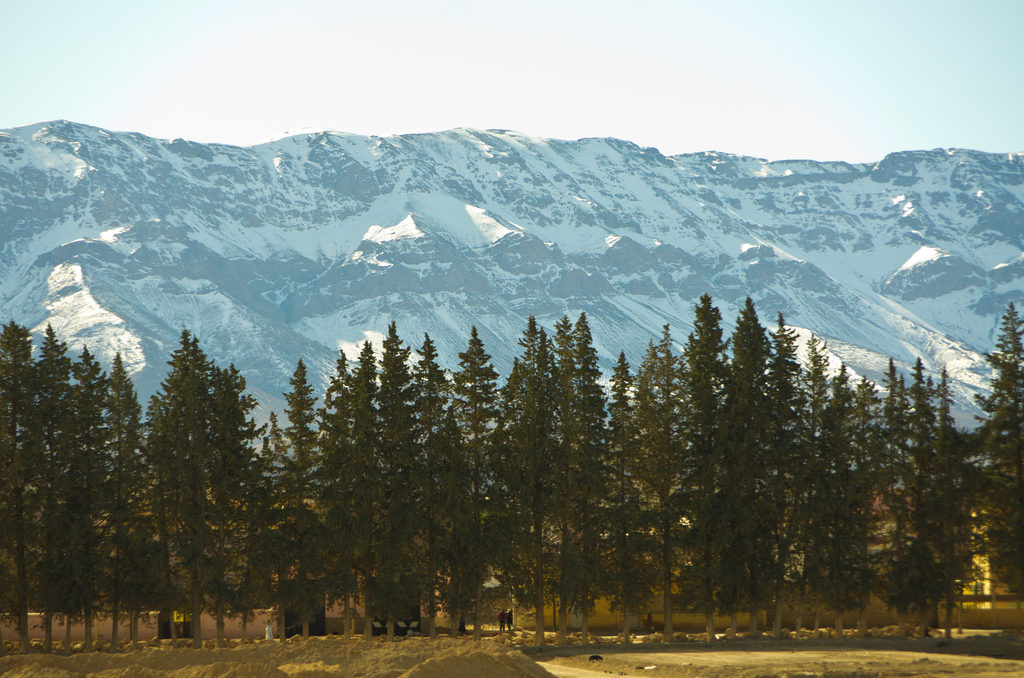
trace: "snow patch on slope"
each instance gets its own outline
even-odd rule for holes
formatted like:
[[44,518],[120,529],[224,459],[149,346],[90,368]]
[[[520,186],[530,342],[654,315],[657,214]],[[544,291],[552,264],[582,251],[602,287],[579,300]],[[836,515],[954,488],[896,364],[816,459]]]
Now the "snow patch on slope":
[[47,278],[49,293],[43,304],[49,315],[31,331],[35,334],[41,334],[47,325],[51,325],[59,336],[82,336],[95,337],[100,340],[94,343],[92,350],[97,353],[109,354],[110,359],[119,352],[129,373],[138,372],[147,365],[140,340],[123,327],[123,319],[103,308],[92,295],[85,283],[81,267],[77,264],[64,264],[56,265]]
[[926,246],[922,246],[905,262],[902,264],[898,270],[908,270],[916,266],[932,261],[936,260],[944,256],[949,256],[945,252],[937,248]]
[[486,209],[467,204],[465,208],[467,214],[483,235],[488,241],[493,243],[508,235],[517,232],[502,225],[487,213]]
[[417,226],[411,214],[397,224],[390,227],[382,227],[378,225],[371,225],[361,240],[382,243],[405,238],[414,239],[422,237],[425,235]]

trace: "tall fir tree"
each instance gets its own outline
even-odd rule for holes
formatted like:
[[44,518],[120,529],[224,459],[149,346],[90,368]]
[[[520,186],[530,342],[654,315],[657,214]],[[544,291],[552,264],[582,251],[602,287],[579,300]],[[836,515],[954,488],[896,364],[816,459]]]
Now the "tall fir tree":
[[103,516],[108,513],[107,480],[109,476],[109,436],[105,408],[108,391],[108,381],[98,362],[84,346],[80,356],[72,365],[73,378],[72,395],[74,402],[70,428],[74,440],[69,449],[67,471],[75,480],[70,486],[65,502],[68,550],[63,557],[65,576],[75,583],[75,595],[68,600],[71,609],[85,621],[85,650],[91,650],[94,638],[93,624],[100,599],[100,590],[105,566],[101,530]]
[[811,335],[806,344],[807,355],[803,386],[805,394],[804,422],[805,470],[811,482],[801,488],[797,498],[796,519],[800,527],[798,542],[799,564],[795,573],[797,587],[798,607],[796,620],[798,629],[802,627],[804,610],[809,592],[815,595],[815,631],[819,625],[820,600],[818,594],[821,588],[814,586],[820,579],[824,570],[822,544],[829,539],[828,529],[823,517],[828,499],[821,482],[826,466],[826,460],[823,454],[827,430],[827,415],[829,400],[829,363],[825,345],[815,336]]
[[630,621],[650,598],[651,578],[647,560],[650,548],[642,504],[643,493],[639,481],[642,463],[636,455],[637,435],[633,397],[635,387],[629,364],[621,351],[611,377],[608,410],[609,495],[605,520],[609,536],[605,546],[606,552],[603,560],[608,577],[605,587],[609,592],[613,607],[621,610],[623,618],[623,639],[629,643],[631,631]]
[[[35,364],[33,420],[32,426],[38,460],[38,502],[43,508],[39,539],[38,562],[34,569],[38,599],[34,602],[43,610],[44,652],[52,649],[53,615],[58,612],[74,613],[66,602],[75,595],[76,583],[60,571],[67,545],[65,539],[69,532],[65,519],[72,515],[63,508],[73,480],[67,471],[68,455],[73,433],[71,429],[71,360],[67,355],[67,345],[57,337],[51,325],[47,325]],[[65,618],[65,627],[69,628],[69,621]]]
[[978,398],[985,415],[980,428],[980,434],[984,442],[984,458],[987,469],[989,502],[987,506],[988,538],[993,547],[991,564],[1002,579],[1018,590],[1024,590],[1024,323],[1012,302],[1002,317],[995,349],[986,358],[993,371],[991,394]]
[[862,637],[866,636],[867,610],[872,594],[878,589],[880,564],[874,551],[881,538],[881,528],[885,518],[878,502],[884,491],[884,479],[881,472],[881,453],[880,402],[875,384],[863,377],[855,386],[850,434],[851,450],[850,475],[849,479],[853,537],[851,541],[857,552],[850,554],[854,580],[852,588],[857,599],[858,615],[858,634]]
[[297,616],[303,637],[309,637],[310,625],[322,603],[325,585],[324,568],[328,555],[323,551],[326,543],[326,525],[317,504],[322,454],[315,425],[316,413],[316,400],[313,387],[309,382],[305,364],[300,357],[289,383],[291,390],[284,394],[288,424],[283,433],[288,452],[282,460],[282,476],[283,506],[287,513],[281,517],[286,527],[276,533],[283,538],[280,545],[285,547],[290,561],[286,567],[282,567],[285,581],[279,581],[279,615],[283,610],[294,612]]
[[650,343],[636,378],[635,419],[637,438],[637,455],[643,459],[638,473],[648,499],[646,503],[648,521],[656,542],[652,566],[658,574],[658,587],[662,595],[663,631],[665,640],[671,640],[677,565],[682,536],[680,532],[683,512],[683,444],[680,427],[680,382],[677,356],[673,352],[673,343],[667,324],[658,343]]
[[483,617],[483,589],[488,567],[492,565],[496,546],[491,498],[494,494],[493,433],[498,413],[496,408],[497,374],[474,325],[466,350],[459,354],[459,369],[453,374],[453,413],[461,434],[460,451],[463,458],[455,465],[465,469],[468,485],[458,484],[453,490],[465,492],[463,508],[465,517],[451,516],[452,536],[467,549],[461,557],[454,553],[452,567],[456,574],[455,581],[461,587],[453,591],[454,612],[465,612],[465,606],[471,604],[475,639],[480,640]]
[[510,538],[505,542],[503,575],[512,587],[524,593],[534,607],[536,645],[544,645],[545,579],[551,547],[548,533],[557,490],[552,481],[552,461],[558,449],[554,415],[556,405],[552,348],[546,333],[531,315],[519,344],[523,352],[514,362],[508,378],[501,391],[500,404],[502,414],[497,433],[501,438],[502,481],[499,489],[508,508],[505,518],[506,528]]
[[111,617],[111,647],[118,647],[119,623],[125,610],[129,620],[129,634],[133,644],[138,642],[138,619],[150,602],[148,596],[149,576],[154,570],[154,551],[150,538],[152,531],[149,508],[145,500],[149,493],[150,477],[142,452],[142,415],[137,393],[119,352],[112,362],[105,407],[109,437],[110,471],[107,486],[108,506],[106,548],[108,559],[105,588],[108,592]]
[[802,368],[797,356],[797,336],[794,330],[786,326],[781,312],[771,339],[772,343],[767,378],[767,390],[764,406],[767,419],[765,450],[764,490],[766,501],[762,506],[768,540],[766,574],[770,579],[773,604],[773,635],[781,639],[784,608],[787,597],[787,575],[792,565],[791,558],[797,539],[799,526],[796,514],[800,487],[806,487],[811,480],[804,475],[804,456],[807,450],[803,437],[803,412],[805,404],[804,392],[801,386]]
[[381,531],[378,550],[381,566],[377,571],[381,608],[387,623],[388,639],[394,638],[396,620],[409,616],[409,611],[419,604],[415,560],[416,555],[411,548],[423,533],[419,509],[418,485],[415,480],[419,470],[418,450],[415,443],[414,411],[415,397],[413,381],[409,367],[410,351],[398,336],[396,324],[391,322],[383,343],[379,378],[378,405],[379,425],[376,464],[381,476],[384,500],[378,507],[381,523]]
[[213,412],[211,379],[213,364],[201,349],[198,340],[187,330],[183,330],[179,346],[172,354],[169,364],[170,369],[158,392],[151,398],[147,416],[148,445],[156,473],[157,518],[167,550],[163,555],[170,578],[169,584],[182,594],[167,602],[174,606],[184,602],[189,610],[193,647],[201,647],[201,620],[206,601],[204,595],[212,544],[210,489],[210,417]]
[[885,532],[885,545],[882,572],[883,594],[887,604],[897,612],[902,630],[902,616],[908,612],[910,605],[904,565],[906,561],[911,531],[909,512],[910,500],[907,480],[911,472],[911,459],[909,449],[909,413],[910,409],[904,377],[896,369],[894,361],[890,359],[882,385],[885,395],[883,400],[880,424],[883,443],[881,451],[880,468],[885,481],[883,490],[888,526]]
[[31,337],[28,329],[12,321],[3,327],[0,334],[0,455],[0,512],[5,517],[0,522],[0,564],[6,568],[5,578],[11,583],[7,609],[17,625],[20,651],[29,652],[29,622],[31,550],[37,527],[36,497],[33,490],[38,466],[32,434],[33,383],[34,379]]
[[751,633],[757,633],[758,610],[767,604],[768,545],[767,540],[772,526],[764,521],[770,515],[767,495],[763,489],[767,463],[766,454],[769,426],[767,411],[763,406],[768,396],[768,365],[770,345],[767,335],[759,320],[752,300],[748,297],[738,317],[731,340],[732,358],[728,365],[726,385],[723,400],[721,472],[729,481],[723,486],[723,496],[730,515],[725,522],[728,530],[720,565],[721,606],[735,615],[741,609],[749,610]]
[[836,632],[841,635],[843,630],[843,614],[860,606],[862,602],[864,572],[868,538],[865,516],[857,509],[864,503],[858,493],[864,489],[858,485],[854,443],[856,428],[855,394],[843,364],[830,382],[830,393],[824,413],[816,467],[819,473],[815,503],[817,522],[815,549],[815,584],[812,588],[817,598],[834,611]]
[[[429,335],[425,335],[413,373],[415,388],[415,408],[414,439],[421,452],[421,471],[414,480],[422,503],[423,523],[423,536],[417,556],[419,589],[423,597],[422,605],[427,614],[427,633],[434,639],[437,634],[436,619],[446,596],[440,595],[449,579],[445,555],[450,552],[448,547],[453,517],[462,513],[463,508],[461,488],[466,479],[466,474],[455,475],[451,472],[456,465],[455,456],[460,448],[458,444],[459,434],[452,407],[452,384],[438,362],[437,350]],[[493,402],[493,387],[490,396]]]
[[692,602],[696,609],[704,612],[707,639],[714,638],[716,595],[720,578],[718,569],[722,547],[722,519],[729,514],[722,495],[723,481],[720,474],[723,437],[721,428],[723,395],[727,379],[726,346],[721,327],[721,312],[713,305],[710,295],[703,294],[696,305],[693,327],[683,351],[683,367],[681,375],[681,415],[683,447],[683,480],[686,494],[687,518],[690,528],[689,548],[694,576],[694,597]]
[[334,556],[325,563],[326,589],[331,601],[342,601],[345,618],[345,634],[347,638],[354,632],[353,601],[358,592],[359,584],[356,573],[356,545],[362,543],[360,535],[366,523],[358,517],[363,515],[364,505],[356,502],[361,475],[359,471],[367,462],[365,456],[355,444],[353,385],[346,354],[340,352],[324,398],[324,406],[318,411],[321,457],[318,484],[320,490],[318,499],[323,515],[325,548]]
[[931,543],[933,527],[936,517],[928,509],[927,501],[932,492],[932,477],[936,435],[935,390],[931,379],[925,376],[922,360],[918,358],[915,363],[912,382],[907,392],[910,408],[908,423],[908,465],[903,479],[904,489],[904,504],[908,513],[908,542],[899,569],[902,573],[903,594],[913,610],[917,612],[923,632],[929,616],[940,595],[937,566]]
[[934,520],[930,525],[929,535],[936,562],[938,591],[944,603],[943,625],[945,638],[952,638],[953,611],[959,601],[959,587],[970,578],[977,542],[977,521],[975,511],[981,486],[979,471],[976,464],[975,438],[956,428],[952,415],[952,400],[947,372],[944,368],[936,392],[936,428],[931,473],[930,491],[925,498],[924,512]]
[[378,413],[378,372],[376,356],[369,342],[364,342],[348,383],[349,407],[350,454],[347,458],[349,499],[352,510],[351,519],[355,525],[353,537],[353,561],[361,578],[362,588],[362,600],[365,614],[364,635],[366,641],[372,639],[372,623],[374,616],[383,614],[376,577],[378,569],[387,565],[378,558],[378,546],[382,537],[382,527],[378,507],[388,501],[377,465],[380,423]]
[[246,380],[232,364],[225,368],[214,367],[211,376],[211,403],[216,414],[210,421],[209,466],[211,514],[210,519],[211,541],[210,568],[206,588],[216,625],[216,641],[219,648],[225,645],[225,621],[228,614],[241,605],[242,595],[240,588],[246,568],[243,536],[255,514],[248,509],[247,498],[252,486],[258,483],[256,476],[258,469],[255,446],[261,432],[251,415],[257,404],[255,398],[246,392]]

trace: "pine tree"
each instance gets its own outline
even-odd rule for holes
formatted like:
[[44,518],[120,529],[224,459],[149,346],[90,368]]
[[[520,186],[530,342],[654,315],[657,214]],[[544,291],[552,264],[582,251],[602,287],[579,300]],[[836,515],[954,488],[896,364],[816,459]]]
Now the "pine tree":
[[611,378],[608,412],[609,482],[609,496],[606,519],[608,534],[604,561],[609,578],[607,585],[614,606],[623,612],[623,640],[628,643],[630,638],[630,620],[649,599],[651,582],[647,562],[649,548],[642,507],[642,492],[639,482],[641,462],[636,455],[637,434],[633,402],[634,382],[625,354],[621,352]]
[[695,571],[694,606],[705,613],[706,631],[709,640],[714,637],[714,614],[719,575],[722,529],[722,519],[728,512],[723,503],[720,463],[723,443],[722,420],[722,405],[727,373],[725,353],[727,346],[721,328],[721,315],[708,294],[703,294],[695,309],[694,330],[689,336],[683,351],[683,369],[681,373],[681,408],[680,419],[684,444],[682,461],[688,518],[690,528],[689,549],[692,555],[691,564]]
[[108,381],[98,362],[84,346],[79,359],[72,366],[74,381],[71,395],[74,402],[70,428],[74,440],[69,447],[67,471],[76,481],[70,485],[64,506],[66,513],[67,551],[64,555],[64,576],[75,583],[74,596],[67,600],[73,612],[83,616],[85,624],[85,649],[91,649],[93,641],[93,622],[99,601],[104,567],[100,529],[102,516],[107,512],[106,480],[109,476],[108,434],[105,407],[108,389]]
[[829,365],[825,346],[816,336],[812,335],[807,342],[807,365],[804,374],[805,407],[804,416],[805,476],[810,482],[803,486],[797,499],[796,520],[801,527],[798,538],[799,566],[797,570],[798,601],[797,628],[802,626],[802,615],[808,593],[815,593],[815,631],[818,627],[818,595],[820,588],[813,585],[823,577],[824,567],[822,546],[829,538],[828,528],[823,518],[828,499],[820,480],[825,472],[826,462],[823,453],[827,428],[827,412],[829,397]]
[[211,379],[213,365],[189,331],[183,330],[179,347],[171,356],[169,372],[157,393],[151,399],[148,414],[149,452],[153,458],[156,471],[157,518],[169,551],[164,553],[173,589],[179,590],[178,581],[185,581],[184,598],[191,609],[191,629],[194,647],[201,647],[201,616],[205,603],[204,593],[213,545],[213,535],[210,525],[212,507],[210,503],[210,417],[213,412]]
[[868,532],[865,517],[859,509],[865,501],[859,494],[863,489],[857,481],[854,441],[856,429],[855,396],[844,364],[830,382],[830,393],[823,417],[817,468],[819,472],[815,502],[818,526],[816,533],[815,551],[816,579],[814,588],[819,598],[835,612],[837,634],[842,634],[843,613],[859,607],[863,602],[863,582],[866,575],[864,557],[867,552]]
[[909,540],[900,569],[903,573],[904,594],[911,607],[919,613],[923,633],[928,615],[939,596],[937,567],[932,546],[932,536],[935,515],[928,510],[927,499],[933,490],[931,479],[934,461],[936,426],[936,415],[933,401],[935,390],[931,380],[924,375],[923,364],[919,357],[915,363],[912,382],[907,392],[910,406],[908,434],[909,467],[904,478],[905,502],[908,512]]
[[460,562],[452,562],[456,574],[456,582],[467,588],[453,591],[456,606],[452,612],[462,612],[467,604],[473,605],[474,640],[481,638],[483,587],[488,567],[493,564],[494,524],[488,517],[491,512],[490,499],[494,491],[493,448],[492,437],[498,414],[496,407],[497,375],[474,326],[466,350],[459,354],[459,368],[453,376],[453,413],[461,433],[460,451],[465,457],[455,465],[465,469],[469,485],[460,488],[465,492],[463,507],[465,523],[457,516],[452,516],[453,537],[466,551],[460,555],[452,553]]
[[254,446],[261,432],[251,416],[258,403],[246,390],[246,380],[232,364],[225,369],[214,367],[211,376],[211,402],[216,415],[211,419],[209,449],[211,514],[210,523],[212,552],[206,590],[211,600],[216,624],[217,646],[225,646],[224,627],[228,612],[239,605],[241,600],[239,585],[245,572],[243,541],[247,523],[254,517],[247,509],[246,498],[250,487],[256,482],[257,460]]
[[744,606],[750,611],[751,633],[757,633],[757,610],[766,604],[767,545],[766,540],[772,526],[763,521],[768,513],[768,501],[762,489],[766,465],[765,452],[769,422],[764,404],[768,396],[768,364],[770,345],[765,331],[759,321],[752,300],[748,297],[737,319],[735,330],[731,338],[732,358],[729,363],[723,402],[723,440],[720,471],[728,481],[723,487],[723,496],[730,515],[725,521],[727,537],[721,559],[721,602],[733,615]]
[[414,434],[414,390],[409,365],[410,351],[398,336],[396,326],[392,321],[383,343],[378,392],[378,408],[379,426],[376,464],[383,482],[382,492],[386,500],[379,505],[381,529],[378,551],[382,564],[377,573],[382,609],[387,620],[388,639],[393,639],[396,619],[407,616],[409,609],[419,604],[414,555],[411,550],[413,543],[423,533],[419,518],[416,476],[418,462]]
[[127,608],[132,643],[137,642],[137,619],[149,601],[147,595],[150,577],[153,573],[153,550],[149,538],[151,531],[148,508],[145,503],[150,481],[142,452],[141,409],[135,389],[119,352],[111,365],[105,408],[109,436],[110,474],[107,485],[107,522],[106,549],[108,561],[105,587],[108,591],[112,625],[111,634],[111,648],[117,648],[119,638],[119,624],[123,609]]
[[[73,480],[67,472],[69,448],[72,433],[69,429],[71,424],[71,361],[67,354],[67,345],[58,339],[52,326],[48,325],[35,364],[33,422],[32,426],[38,458],[38,482],[39,502],[43,508],[40,523],[38,563],[35,568],[38,596],[36,603],[43,610],[44,652],[52,649],[52,621],[54,612],[73,613],[65,603],[74,595],[75,582],[67,578],[60,568],[67,545],[64,541],[70,527],[63,521],[71,515],[62,508],[71,488],[67,485]],[[70,627],[67,618],[64,626]]]
[[365,612],[364,637],[369,641],[372,636],[372,621],[375,615],[384,614],[380,601],[376,576],[378,568],[387,566],[377,556],[382,530],[379,510],[388,499],[377,467],[379,434],[377,364],[373,349],[369,342],[363,342],[357,364],[348,381],[349,404],[348,408],[350,453],[347,457],[349,501],[352,508],[350,520],[354,523],[353,545],[355,566],[361,575],[363,588],[362,597]]
[[17,624],[20,651],[29,652],[29,618],[31,550],[35,534],[36,498],[33,491],[38,464],[32,438],[32,405],[33,371],[31,336],[26,328],[10,321],[0,333],[0,455],[0,512],[5,517],[0,522],[0,564],[7,567],[6,577],[12,585],[9,590],[13,591],[8,607]]
[[560,449],[555,461],[555,478],[562,491],[562,500],[566,508],[557,515],[559,534],[558,600],[559,642],[565,642],[568,613],[573,610],[580,612],[583,620],[584,642],[588,642],[591,596],[598,578],[598,502],[606,493],[605,483],[606,443],[604,392],[599,383],[601,377],[586,315],[581,314],[574,325],[565,316],[556,323],[554,344],[557,397],[556,423]]
[[937,390],[936,427],[931,488],[925,499],[924,513],[930,520],[932,545],[935,555],[938,578],[937,587],[945,603],[944,634],[947,639],[952,637],[952,614],[958,598],[957,585],[969,578],[976,546],[976,520],[974,512],[980,486],[978,469],[975,465],[972,438],[955,427],[951,413],[952,401],[947,372],[943,369]]
[[309,637],[309,626],[323,597],[323,562],[328,558],[323,551],[326,527],[316,507],[316,499],[320,493],[317,483],[321,454],[314,425],[316,416],[314,389],[308,381],[306,366],[300,357],[290,382],[291,391],[284,394],[288,424],[282,433],[289,452],[281,461],[284,466],[284,476],[282,500],[287,528],[279,533],[286,539],[281,545],[288,555],[288,564],[281,574],[285,579],[279,583],[279,590],[286,592],[279,602],[279,615],[286,609],[295,611],[298,615],[303,637]]
[[325,547],[334,556],[325,563],[326,589],[333,600],[340,600],[344,603],[346,637],[353,632],[353,608],[351,601],[359,590],[355,571],[356,543],[365,523],[355,517],[361,515],[364,507],[356,504],[358,471],[366,462],[365,457],[354,443],[352,377],[345,354],[341,352],[325,395],[323,408],[318,412],[321,458],[318,483],[320,490],[318,499],[323,515]]
[[797,334],[787,327],[780,312],[776,329],[772,335],[772,348],[768,365],[767,390],[764,407],[767,418],[765,485],[765,496],[767,500],[762,509],[769,541],[766,551],[769,558],[765,573],[770,579],[774,604],[773,634],[780,639],[782,634],[782,618],[786,594],[786,577],[791,565],[792,550],[797,541],[799,526],[796,514],[800,487],[805,487],[810,480],[804,476],[804,456],[808,448],[804,445],[803,428],[804,393],[801,386],[802,368],[797,357]]
[[571,405],[572,426],[562,427],[566,446],[572,457],[576,477],[570,511],[577,537],[573,567],[577,579],[572,595],[582,615],[582,630],[584,643],[589,642],[589,619],[600,576],[600,539],[604,523],[602,501],[608,494],[608,440],[606,401],[598,360],[586,314],[582,312],[573,326],[571,340],[572,378],[570,382],[572,397],[569,401]]
[[879,568],[877,556],[873,554],[872,547],[880,541],[880,532],[883,516],[877,505],[884,490],[884,480],[881,473],[880,403],[875,385],[863,377],[855,387],[850,435],[852,457],[849,480],[853,537],[852,542],[856,552],[849,554],[854,580],[852,588],[858,600],[858,632],[861,637],[866,635],[866,611],[871,595],[878,588]]
[[536,645],[544,645],[544,609],[545,577],[550,547],[548,533],[557,489],[552,483],[552,460],[557,451],[554,414],[555,408],[554,364],[550,340],[531,316],[519,344],[524,351],[515,361],[500,396],[502,417],[497,433],[501,440],[502,479],[501,492],[510,509],[506,516],[509,538],[505,543],[503,574],[513,588],[527,593],[534,606]]
[[290,580],[296,555],[296,518],[292,504],[297,496],[295,471],[286,438],[275,412],[271,411],[259,458],[264,474],[257,490],[262,490],[263,496],[256,500],[250,498],[249,505],[260,507],[255,525],[256,531],[250,534],[249,550],[256,556],[248,574],[251,592],[264,594],[266,600],[277,608],[277,637],[281,643],[286,640],[286,610],[293,604]]
[[884,593],[887,604],[901,616],[908,611],[911,603],[905,565],[907,557],[911,532],[909,513],[910,504],[908,479],[911,475],[911,462],[909,448],[909,424],[908,417],[910,409],[904,377],[896,371],[894,361],[890,359],[888,369],[882,384],[886,394],[883,401],[880,425],[883,443],[880,469],[884,480],[884,494],[889,526],[887,530],[883,572]]
[[421,566],[418,577],[419,585],[428,619],[427,631],[431,638],[437,637],[436,618],[444,597],[438,595],[449,578],[444,556],[448,551],[448,539],[453,516],[463,512],[461,483],[465,482],[466,475],[456,477],[452,473],[459,435],[452,408],[452,385],[444,371],[437,362],[438,355],[434,343],[426,334],[419,350],[420,358],[413,371],[416,396],[414,438],[421,452],[421,470],[416,480],[422,504],[424,534],[418,560]]
[[989,483],[988,494],[991,500],[988,506],[988,538],[993,547],[991,563],[1002,579],[1018,590],[1024,589],[1024,323],[1011,302],[1002,318],[995,350],[985,357],[994,372],[989,395],[978,399],[986,415],[980,428]]
[[672,634],[674,571],[681,539],[680,519],[683,514],[682,495],[683,473],[682,440],[679,425],[681,417],[678,361],[672,350],[672,341],[668,326],[664,326],[661,341],[656,344],[650,343],[636,379],[635,414],[638,455],[642,459],[639,476],[647,496],[647,517],[656,540],[653,562],[662,596],[664,620],[664,638],[670,641]]

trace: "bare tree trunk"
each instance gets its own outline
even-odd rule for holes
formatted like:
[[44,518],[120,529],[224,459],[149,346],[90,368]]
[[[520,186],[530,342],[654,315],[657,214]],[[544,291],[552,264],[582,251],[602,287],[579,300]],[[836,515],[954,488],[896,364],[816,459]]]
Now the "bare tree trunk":
[[713,610],[706,610],[705,615],[707,642],[713,642],[716,638],[715,623]]
[[588,593],[584,593],[584,597],[582,611],[582,620],[581,625],[582,645],[589,645],[590,641],[589,636],[589,597]]
[[[663,573],[663,619],[662,642],[670,641],[674,635],[673,614],[672,583],[672,555],[670,550],[666,544],[663,550],[663,561],[662,565]],[[669,532],[667,529],[662,532],[667,535]]]
[[216,641],[217,647],[221,648],[225,647],[224,629],[225,625],[224,618],[225,614],[223,602],[217,601],[215,612],[216,616]]
[[820,602],[815,601],[814,628],[814,634],[816,637],[820,635],[821,623],[820,619],[821,617],[821,607]]
[[[535,545],[536,552],[535,557],[534,588],[535,624],[535,644],[539,647],[545,645],[545,631],[544,610],[543,587],[543,554],[539,545]],[[534,525],[538,535],[541,525]]]
[[774,608],[773,627],[773,636],[777,639],[781,639],[782,637],[783,603],[781,597],[777,597]]
[[373,631],[372,626],[371,603],[369,583],[368,578],[368,573],[364,578],[363,592],[364,614],[365,619],[364,626],[364,640],[368,641],[372,641],[372,635]]
[[92,651],[94,642],[93,624],[94,618],[93,612],[91,609],[87,609],[85,613],[85,618],[84,622],[85,630],[84,649],[87,651]]
[[905,637],[906,633],[904,617],[903,613],[901,611],[897,610],[896,616],[897,634],[898,637]]
[[116,595],[112,602],[111,617],[112,628],[111,629],[110,651],[113,652],[117,651],[119,644],[119,629],[120,601]]
[[758,609],[752,608],[749,614],[749,632],[752,637],[756,637],[760,634],[759,628]]
[[202,592],[198,570],[194,568],[192,574],[192,592],[191,590],[192,616],[190,626],[193,640],[192,644],[194,648],[198,649],[202,648],[201,618],[202,608]]
[[248,640],[248,614],[243,614],[241,618],[241,641],[244,645]]
[[567,641],[567,612],[564,600],[559,600],[558,606],[557,629],[557,637],[556,644],[561,645],[565,645]]
[[844,621],[842,612],[836,611],[834,618],[834,627],[836,634],[837,638],[842,638],[844,631]]
[[736,637],[738,625],[738,614],[736,610],[732,610],[731,616],[730,625],[727,632],[729,638],[731,639]]
[[623,605],[623,624],[622,628],[623,642],[628,645],[631,642],[630,615],[630,610],[628,605]]
[[479,642],[482,636],[482,609],[483,587],[483,576],[477,576],[476,598],[474,604],[473,619],[474,631],[473,635],[474,641]]
[[302,637],[305,639],[309,638],[310,632],[310,623],[308,619],[304,619],[302,622]]
[[66,654],[71,654],[72,650],[71,635],[71,622],[68,616],[66,614],[64,617],[65,632],[64,649]]
[[53,620],[53,613],[50,611],[46,611],[43,618],[44,636],[43,651],[49,654],[52,650]]
[[803,591],[801,590],[798,600],[797,612],[795,622],[795,629],[797,633],[797,638],[799,638],[802,630],[803,619],[805,604],[805,599]]
[[171,609],[170,614],[170,633],[172,642],[172,646],[176,648],[178,639],[178,633],[177,624],[175,620],[175,611]]
[[393,619],[393,615],[389,613],[386,622],[386,637],[388,642],[394,641],[395,635],[395,620]]
[[862,604],[859,610],[858,617],[858,637],[863,638],[867,637],[867,612],[866,605]]
[[139,615],[137,611],[135,610],[131,611],[129,632],[131,643],[131,649],[134,651],[138,649],[138,635]]
[[350,640],[353,634],[353,612],[350,593],[346,592],[344,598],[344,614],[345,618],[344,623],[344,636],[345,640]]

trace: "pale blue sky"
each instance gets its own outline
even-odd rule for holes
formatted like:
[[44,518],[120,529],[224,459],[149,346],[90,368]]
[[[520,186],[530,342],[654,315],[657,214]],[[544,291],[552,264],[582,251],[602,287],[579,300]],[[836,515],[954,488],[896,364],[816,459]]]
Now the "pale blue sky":
[[1001,152],[1024,152],[1024,0],[705,0],[517,0],[513,2],[358,1],[0,0],[0,129],[58,118],[157,136],[247,145],[308,127],[381,135],[461,127],[503,128],[552,137],[618,136],[668,153],[717,150],[771,158],[874,161],[891,151],[954,146]]

